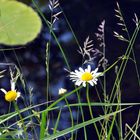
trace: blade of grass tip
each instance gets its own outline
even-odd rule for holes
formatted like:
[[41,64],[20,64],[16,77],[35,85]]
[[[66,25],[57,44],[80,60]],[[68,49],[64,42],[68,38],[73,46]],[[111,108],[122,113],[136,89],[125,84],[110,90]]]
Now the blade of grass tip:
[[137,139],[140,140],[140,138],[133,130],[127,123],[126,126],[126,127],[130,129],[130,130]]
[[[69,103],[66,97],[65,100],[67,106],[69,110],[71,122],[71,126],[73,127],[74,125],[74,121],[71,108],[69,105]],[[71,139],[73,140],[74,135],[73,134],[72,132],[71,134]]]
[[[131,138],[136,136],[133,134],[133,133],[129,136],[129,140],[133,139]],[[133,126],[131,128],[132,130],[136,128],[132,128]],[[131,130],[129,129],[130,134],[131,132]],[[137,139],[136,138],[136,140],[137,140]]]
[[61,114],[62,109],[60,108],[59,112],[55,125],[53,132],[54,135],[57,131],[58,125],[60,120]]
[[123,111],[129,108],[124,108],[124,109],[110,113],[109,114],[98,117],[84,122],[74,126],[75,127],[71,127],[61,131],[57,133],[51,135],[43,139],[46,140],[52,140],[59,137],[64,136],[64,135],[72,132],[84,127],[94,123],[102,120],[116,114],[120,112],[121,111]]
[[[126,132],[125,136],[123,140],[127,140],[128,136],[131,137],[133,137],[131,136],[133,135],[129,136],[131,132],[129,129],[129,133],[127,130],[127,134]],[[135,128],[137,122],[130,128],[135,129]],[[138,129],[140,126],[140,125],[138,125]]]
[[[86,87],[86,96],[88,105],[91,118],[94,119],[94,116],[93,115],[91,106],[89,96],[89,86],[87,82]],[[100,136],[99,131],[97,127],[96,123],[93,123],[95,129],[98,137],[99,140],[100,138]]]
[[52,31],[48,21],[45,17],[44,15],[37,4],[36,4],[35,0],[32,0],[32,1],[36,8],[39,13],[48,27],[50,29],[53,36],[61,52],[65,62],[69,70],[70,70],[70,66],[68,62],[67,58],[62,48],[62,47],[59,42],[53,30]]
[[42,112],[42,115],[40,116],[42,116],[40,124],[40,139],[44,139],[46,131],[46,118],[47,120],[46,116],[46,112]]
[[[140,111],[139,109],[138,117],[136,123],[135,133],[137,133],[139,123],[140,119]],[[136,136],[134,136],[134,140],[136,140]]]

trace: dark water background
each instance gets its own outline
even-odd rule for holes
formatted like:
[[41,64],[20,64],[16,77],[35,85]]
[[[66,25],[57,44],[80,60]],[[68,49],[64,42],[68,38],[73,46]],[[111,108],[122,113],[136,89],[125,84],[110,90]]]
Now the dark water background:
[[[95,34],[100,23],[104,20],[106,21],[105,26],[106,50],[106,56],[110,65],[119,57],[123,55],[127,47],[127,44],[117,40],[113,35],[113,30],[117,31],[121,33],[119,26],[117,26],[118,19],[115,16],[116,1],[114,0],[106,1],[108,0],[68,0],[61,0],[60,4],[72,27],[81,46],[82,46],[84,41],[87,36],[94,40],[95,47],[98,48],[98,44],[96,39]],[[0,58],[1,62],[14,62],[22,71],[26,82],[27,88],[26,94],[22,88],[20,83],[17,85],[19,90],[23,93],[28,102],[28,88],[33,87],[33,95],[32,100],[33,104],[41,103],[46,101],[46,81],[45,58],[46,44],[50,38],[49,30],[43,21],[42,30],[38,37],[32,42],[27,44],[23,49],[12,51],[6,51],[0,52]],[[66,76],[68,75],[64,70],[64,68],[67,68],[64,62],[60,51],[52,37],[51,42],[52,44],[50,50],[51,50],[50,59],[50,82],[49,93],[52,99],[58,99],[58,89],[62,87],[67,88],[69,91],[73,89],[73,85]],[[70,65],[73,70],[81,66],[81,58],[77,52],[78,47],[67,24],[62,15],[55,25],[56,29],[55,32],[61,45],[62,45],[68,59]],[[122,88],[122,102],[140,102],[140,88],[139,88],[133,62],[129,61],[124,75],[121,90]],[[140,0],[120,0],[119,3],[123,13],[131,36],[134,30],[135,26],[132,20],[135,12],[140,18]],[[131,126],[135,123],[138,114],[139,106],[127,110],[123,114],[123,127],[127,123]],[[66,128],[70,126],[70,121],[69,114],[66,108],[63,113],[59,128],[60,130]],[[139,57],[140,49],[140,40],[138,35],[134,48],[136,56],[137,61],[138,69],[140,69],[140,55]],[[3,114],[7,112],[9,104],[4,101],[4,95],[0,94],[1,101],[0,102],[0,114]],[[110,92],[114,79],[114,69],[107,73],[107,88]],[[50,17],[50,13],[48,9],[47,2],[42,0],[39,3],[45,16],[49,18]],[[9,75],[8,70],[6,75],[0,82],[0,86],[8,90],[10,87],[8,75]],[[88,140],[97,140],[96,135],[91,129],[93,129],[91,125],[87,127],[88,136]],[[91,90],[91,101],[98,101],[98,97],[93,88]],[[84,140],[83,129],[78,130],[78,136],[77,140]],[[87,108],[84,108],[85,118],[86,120],[91,119]],[[75,94],[68,99],[70,103],[75,103],[77,100]],[[95,114],[100,114],[101,111],[100,108],[93,108]],[[23,101],[20,99],[18,102],[20,107],[24,108]],[[77,113],[76,109],[73,107],[73,114],[76,120]],[[85,95],[83,93],[81,96],[83,102],[86,101]],[[26,3],[34,7],[32,4],[27,1],[23,1]],[[66,103],[62,101],[59,105],[63,105]],[[1,45],[0,47],[2,48],[9,47]],[[0,66],[1,69],[8,68]],[[81,121],[81,117],[79,117],[79,121]],[[54,118],[55,121],[55,115]]]

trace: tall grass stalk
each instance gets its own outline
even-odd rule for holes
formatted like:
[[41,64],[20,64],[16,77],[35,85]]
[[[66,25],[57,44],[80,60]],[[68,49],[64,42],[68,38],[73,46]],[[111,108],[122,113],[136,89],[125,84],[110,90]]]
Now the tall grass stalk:
[[69,70],[70,70],[70,65],[69,64],[66,56],[61,45],[58,40],[54,32],[53,33],[53,29],[52,31],[48,21],[43,14],[39,7],[34,0],[32,0],[32,1],[36,8],[39,13],[45,22],[47,26],[51,31],[52,35],[54,38],[61,52],[65,62]]
[[[127,36],[128,40],[127,38],[128,42],[129,43],[131,39],[130,34],[125,21],[120,7],[118,3],[117,4],[118,10],[121,17],[122,22],[125,29],[126,35],[127,33]],[[132,56],[134,60],[134,63],[137,77],[139,86],[140,86],[140,78],[138,69],[137,64],[135,53],[133,47],[132,49]],[[137,27],[137,26],[136,25],[136,27]]]
[[[124,74],[124,71],[126,67],[128,60],[129,59],[124,59],[126,58],[124,57],[129,58],[131,52],[135,42],[137,36],[139,31],[140,26],[140,22],[139,21],[138,27],[135,28],[134,32],[130,41],[127,49],[123,58],[124,58],[122,61],[122,62],[118,71],[118,73],[116,79],[114,83],[114,85],[111,92],[110,97],[109,101],[110,99],[111,102],[115,102],[114,101],[116,97],[116,94],[118,92],[115,92],[115,88],[116,86],[116,91],[118,91],[119,86],[121,82],[123,74]],[[115,94],[115,95],[113,94],[114,92]]]

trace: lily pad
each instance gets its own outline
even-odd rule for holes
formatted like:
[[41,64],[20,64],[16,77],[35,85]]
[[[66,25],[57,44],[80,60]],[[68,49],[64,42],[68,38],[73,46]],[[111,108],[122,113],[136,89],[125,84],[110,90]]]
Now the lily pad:
[[11,45],[23,45],[31,41],[36,38],[40,31],[42,25],[41,20],[37,13],[30,7],[20,2],[14,1],[1,1],[0,4],[0,44]]

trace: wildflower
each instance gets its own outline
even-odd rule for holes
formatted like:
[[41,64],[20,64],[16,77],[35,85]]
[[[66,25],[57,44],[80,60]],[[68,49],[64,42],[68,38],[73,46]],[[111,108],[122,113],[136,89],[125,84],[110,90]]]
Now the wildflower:
[[61,95],[62,95],[67,92],[67,90],[63,88],[60,88],[58,94]]
[[11,81],[11,90],[7,91],[6,90],[2,88],[0,89],[5,95],[5,100],[9,102],[16,100],[18,100],[16,99],[20,97],[20,92],[16,91],[15,87],[15,83],[12,79]]
[[71,79],[74,83],[75,81],[75,85],[80,86],[82,84],[85,88],[86,84],[87,83],[88,83],[92,86],[96,85],[98,80],[97,78],[100,76],[102,76],[102,73],[101,72],[97,72],[98,70],[98,68],[97,68],[93,71],[91,71],[91,67],[89,64],[85,70],[80,67],[78,72],[78,70],[75,70],[75,72],[70,72],[70,81]]

